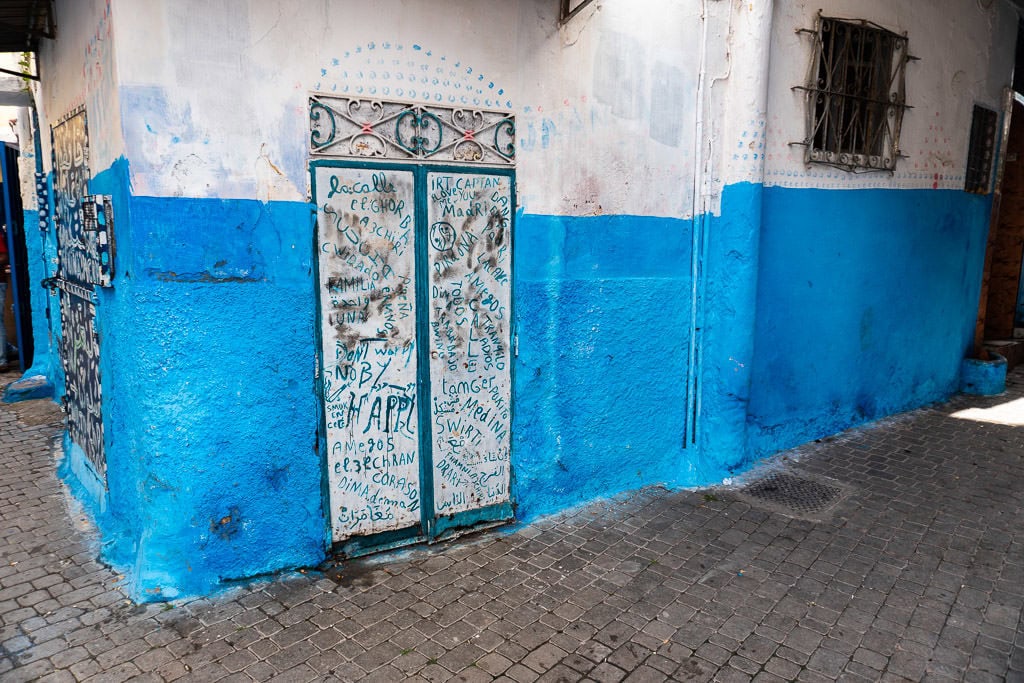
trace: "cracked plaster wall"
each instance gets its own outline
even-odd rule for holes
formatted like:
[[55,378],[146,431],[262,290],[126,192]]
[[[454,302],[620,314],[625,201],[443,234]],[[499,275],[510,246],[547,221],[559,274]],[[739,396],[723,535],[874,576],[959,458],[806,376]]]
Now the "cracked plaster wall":
[[[792,32],[811,23],[817,5],[788,0],[775,3],[770,73],[764,45],[747,45],[757,60],[735,57],[766,17],[757,3],[709,3],[704,155],[699,160],[695,141],[702,34],[701,3],[597,1],[564,28],[557,27],[555,2],[381,2],[359,5],[327,0],[286,8],[282,3],[114,0],[87,6],[93,28],[110,15],[117,87],[89,86],[80,99],[68,85],[78,64],[98,62],[86,48],[50,54],[56,79],[44,94],[45,109],[57,116],[79,100],[107,116],[101,128],[90,112],[96,186],[118,197],[118,280],[100,303],[112,475],[107,516],[101,519],[110,558],[131,569],[132,592],[145,600],[207,591],[227,580],[316,561],[327,550],[315,429],[312,219],[308,198],[306,97],[312,91],[506,109],[517,117],[517,221],[515,294],[520,342],[516,371],[513,465],[520,516],[528,517],[648,483],[704,484],[748,463],[750,457],[948,392],[948,376],[976,267],[973,248],[986,210],[984,199],[963,198],[954,190],[956,170],[930,181],[946,193],[924,203],[903,188],[923,186],[924,178],[835,177],[794,160],[788,143],[802,132],[803,113],[789,87],[803,79],[809,47]],[[912,11],[913,4],[834,2],[826,7],[911,31],[912,52],[933,51],[908,81],[908,94],[939,112],[938,121],[906,123],[909,163],[930,163],[934,149],[960,160],[967,99],[995,100],[1008,50],[1001,5],[990,11],[950,6],[950,23]],[[864,309],[869,292],[885,301],[909,290],[881,274],[905,264],[907,252],[882,261],[867,230],[875,214],[857,214],[858,200],[899,219],[910,245],[925,243],[936,223],[948,237],[923,254],[911,317],[893,305],[874,309],[876,328],[903,340],[921,323],[950,318],[914,372],[935,376],[925,390],[883,386],[862,364],[897,352],[879,341],[850,363],[842,340],[860,330],[858,319],[835,311]],[[693,218],[708,219],[705,361],[702,448],[682,450],[689,338]],[[835,238],[851,246],[845,259],[819,257],[816,216],[835,216]],[[909,400],[877,400],[872,412],[850,412],[857,380],[874,392],[908,392]],[[801,300],[792,283],[805,278],[835,283],[834,298]],[[821,418],[821,398],[807,386],[837,387],[840,408]],[[955,26],[985,48],[941,52]],[[951,66],[959,88],[946,100],[940,76]],[[824,345],[840,361],[824,366],[809,362]],[[968,290],[929,295],[955,275]],[[852,189],[844,199],[814,187]],[[59,2],[57,15],[87,11]],[[837,287],[850,282],[868,282],[866,290]],[[768,86],[767,107],[755,92]]]

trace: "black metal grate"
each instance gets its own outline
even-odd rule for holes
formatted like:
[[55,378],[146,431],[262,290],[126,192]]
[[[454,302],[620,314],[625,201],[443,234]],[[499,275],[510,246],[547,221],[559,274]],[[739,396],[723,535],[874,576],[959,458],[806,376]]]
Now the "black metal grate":
[[775,472],[741,489],[742,493],[761,500],[788,508],[802,514],[813,514],[825,510],[838,501],[842,491],[839,487],[784,472]]

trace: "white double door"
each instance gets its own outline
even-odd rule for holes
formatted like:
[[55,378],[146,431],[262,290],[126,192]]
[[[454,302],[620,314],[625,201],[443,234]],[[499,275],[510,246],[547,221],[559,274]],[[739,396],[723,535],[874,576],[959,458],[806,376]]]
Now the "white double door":
[[313,194],[316,205],[322,423],[321,447],[325,449],[326,479],[333,540],[351,555],[443,535],[455,529],[510,518],[511,374],[511,269],[514,179],[508,171],[314,161]]

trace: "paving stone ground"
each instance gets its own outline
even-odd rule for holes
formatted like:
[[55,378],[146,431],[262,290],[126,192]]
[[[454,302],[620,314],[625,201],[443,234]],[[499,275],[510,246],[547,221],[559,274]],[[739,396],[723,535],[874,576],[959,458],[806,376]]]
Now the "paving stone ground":
[[54,442],[59,416],[43,403],[0,410],[0,681],[249,680],[308,681],[748,681],[1024,681],[1024,427],[957,419],[952,414],[970,407],[986,408],[1024,398],[1024,374],[1017,372],[1004,397],[961,398],[802,447],[774,459],[774,466],[836,482],[846,494],[834,508],[809,520],[757,505],[729,486],[699,491],[644,490],[521,527],[430,548],[254,583],[215,597],[181,604],[132,605],[118,588],[118,576],[96,560],[97,542],[54,475]]

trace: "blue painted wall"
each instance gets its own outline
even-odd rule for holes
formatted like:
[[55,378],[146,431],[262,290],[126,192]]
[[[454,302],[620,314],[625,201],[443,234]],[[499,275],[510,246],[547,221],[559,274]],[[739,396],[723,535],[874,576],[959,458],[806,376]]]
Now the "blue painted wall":
[[990,198],[957,191],[935,190],[879,190],[835,191],[766,187],[757,295],[756,349],[750,406],[751,453],[762,454],[787,448],[855,425],[945,398],[957,390],[960,365],[971,339],[979,298]]
[[163,599],[207,592],[228,580],[318,562],[324,556],[326,536],[321,497],[321,461],[316,449],[317,407],[314,394],[314,288],[311,270],[312,215],[307,204],[248,201],[134,197],[128,193],[127,166],[121,163],[92,181],[91,191],[115,194],[117,249],[115,288],[101,291],[96,324],[101,343],[108,489],[105,506],[92,505],[105,540],[105,558],[128,571],[128,588],[137,599]]
[[[137,599],[152,600],[209,592],[229,580],[321,561],[326,551],[327,529],[322,507],[320,454],[316,452],[317,403],[314,390],[316,301],[311,256],[313,214],[308,204],[225,200],[136,197],[129,192],[127,163],[120,162],[93,180],[90,191],[115,195],[117,246],[115,287],[101,291],[97,308],[106,427],[107,491],[91,478],[80,451],[70,444],[63,474],[90,506],[103,533],[105,558],[128,572],[128,588]],[[514,493],[520,518],[531,518],[589,499],[656,482],[673,483],[687,454],[683,450],[691,221],[623,216],[572,218],[519,215],[516,242],[516,307],[519,356],[515,369]]]
[[683,452],[690,301],[690,248],[692,221],[630,216],[558,217],[526,214],[517,219],[515,246],[515,304],[519,353],[515,367],[513,446],[514,495],[519,519],[528,519],[586,500],[657,482],[674,483],[680,478]]
[[[955,391],[962,354],[969,339],[977,300],[989,201],[965,193],[934,191],[815,191],[736,185],[723,194],[722,217],[703,217],[706,288],[702,291],[701,430],[699,444],[684,449],[694,221],[634,216],[557,217],[519,214],[515,244],[515,300],[518,346],[514,383],[513,484],[518,517],[526,520],[582,502],[654,483],[689,485],[713,483],[747,466],[754,457],[938,399]],[[127,163],[121,162],[92,181],[91,191],[114,194],[118,245],[115,288],[101,291],[97,312],[107,436],[108,491],[101,494],[74,465],[81,457],[70,444],[64,474],[91,506],[102,530],[105,558],[128,571],[129,591],[144,601],[209,592],[231,580],[320,561],[327,551],[328,531],[323,512],[321,455],[316,451],[317,401],[314,388],[316,295],[312,270],[313,214],[307,203],[139,197],[130,194]]]
[[747,416],[751,396],[754,361],[760,230],[765,192],[760,184],[741,183],[724,188],[719,215],[706,217],[703,257],[705,272],[698,334],[700,355],[696,363],[696,371],[700,377],[698,432],[700,458],[691,467],[690,485],[718,482],[741,469],[750,462],[747,450]]
[[[32,391],[20,394],[22,398],[40,395],[60,397],[64,393],[63,374],[57,346],[61,328],[56,292],[38,285],[45,279],[53,275],[53,264],[56,258],[56,245],[52,229],[40,229],[40,210],[25,210],[23,214],[25,230],[29,277],[32,286],[29,293],[32,312],[32,333],[34,345],[32,364],[23,374],[23,379],[43,377],[48,381],[48,386],[35,386],[39,394]],[[7,389],[10,395],[19,394],[18,387],[20,382]],[[53,206],[44,206],[45,215],[53,216]],[[52,183],[51,173],[44,182]],[[52,198],[52,191],[46,194]]]

